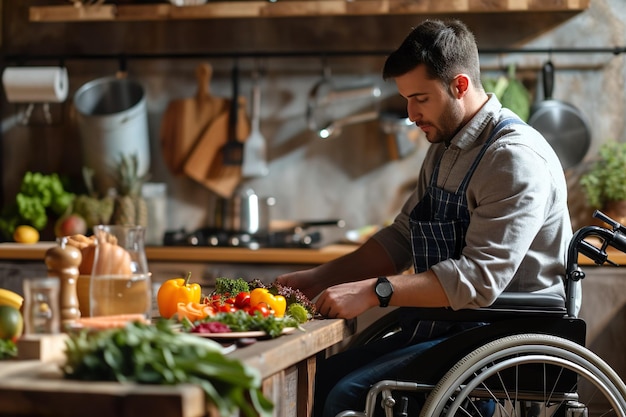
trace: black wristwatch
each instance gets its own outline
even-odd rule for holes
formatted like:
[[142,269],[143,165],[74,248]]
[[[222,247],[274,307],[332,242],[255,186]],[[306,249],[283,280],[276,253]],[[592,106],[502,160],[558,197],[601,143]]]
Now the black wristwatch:
[[378,278],[375,287],[375,292],[379,300],[380,307],[387,307],[393,294],[393,286],[386,277],[382,276]]

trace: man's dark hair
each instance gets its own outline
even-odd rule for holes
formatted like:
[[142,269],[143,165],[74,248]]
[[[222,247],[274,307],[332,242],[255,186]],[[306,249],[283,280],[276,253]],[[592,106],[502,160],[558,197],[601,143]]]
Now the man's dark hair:
[[396,51],[390,54],[386,60],[383,70],[383,76],[385,80],[406,74],[422,63],[426,66],[427,74],[433,79],[439,79],[446,87],[460,73],[466,73],[470,78],[473,84],[479,88],[481,87],[480,76],[480,67],[478,50],[474,36],[465,24],[457,20],[446,21],[434,20],[427,20],[413,29]]

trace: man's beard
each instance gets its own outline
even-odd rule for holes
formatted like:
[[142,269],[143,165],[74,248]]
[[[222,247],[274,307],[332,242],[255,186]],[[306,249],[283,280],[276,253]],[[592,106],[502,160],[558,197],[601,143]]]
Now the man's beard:
[[431,131],[433,137],[427,137],[430,143],[440,143],[442,142],[449,143],[454,136],[459,130],[463,117],[461,106],[459,105],[457,101],[451,98],[448,105],[445,110],[438,119],[435,125],[430,125],[436,128]]

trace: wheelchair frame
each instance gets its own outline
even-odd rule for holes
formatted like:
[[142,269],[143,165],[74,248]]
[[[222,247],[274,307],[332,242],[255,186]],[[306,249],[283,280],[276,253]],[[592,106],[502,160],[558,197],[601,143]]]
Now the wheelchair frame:
[[[480,400],[490,400],[494,405],[494,416],[532,417],[547,416],[587,417],[596,415],[626,417],[626,385],[612,368],[598,356],[585,347],[586,323],[576,315],[577,282],[586,276],[577,263],[579,254],[585,255],[599,265],[611,263],[605,250],[610,246],[626,253],[626,228],[597,210],[593,215],[610,225],[611,229],[598,226],[586,226],[575,232],[568,247],[565,282],[566,299],[548,294],[504,293],[490,307],[456,311],[446,308],[418,308],[419,313],[427,320],[464,321],[480,321],[488,324],[458,333],[426,351],[395,380],[383,380],[373,385],[368,392],[364,411],[345,410],[336,417],[374,417],[379,404],[387,417],[408,416],[407,393],[420,393],[426,397],[419,416],[486,417],[477,405]],[[356,336],[350,346],[366,344],[397,330],[397,317],[402,309],[396,309]],[[584,239],[594,236],[601,239],[601,246],[594,246]]]

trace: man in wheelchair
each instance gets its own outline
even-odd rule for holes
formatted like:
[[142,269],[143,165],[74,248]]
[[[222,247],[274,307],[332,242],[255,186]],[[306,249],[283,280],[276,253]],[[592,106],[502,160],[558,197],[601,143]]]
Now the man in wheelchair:
[[[384,65],[383,78],[394,80],[400,95],[406,98],[408,117],[420,127],[431,144],[419,173],[417,186],[391,225],[381,230],[354,252],[321,266],[280,276],[278,282],[299,289],[312,298],[319,296],[316,302],[319,312],[327,317],[352,319],[372,307],[400,306],[397,316],[401,330],[393,335],[335,355],[319,363],[316,380],[314,411],[316,416],[332,417],[344,410],[363,410],[369,388],[378,381],[396,378],[421,353],[470,328],[481,326],[483,321],[469,317],[465,320],[424,320],[415,307],[442,307],[454,311],[490,306],[504,292],[543,294],[563,302],[565,295],[566,254],[572,231],[567,203],[567,189],[563,169],[556,154],[542,135],[500,104],[497,98],[484,90],[481,81],[478,49],[473,34],[459,21],[427,20],[413,29],[397,50],[390,54]],[[488,416],[493,410],[493,402],[475,402]],[[412,265],[414,273],[405,273]]]

